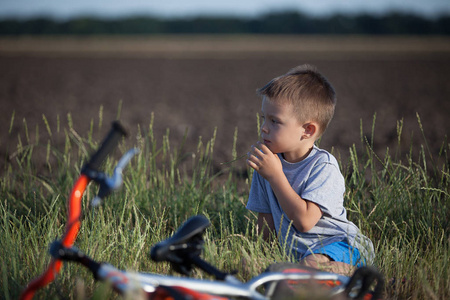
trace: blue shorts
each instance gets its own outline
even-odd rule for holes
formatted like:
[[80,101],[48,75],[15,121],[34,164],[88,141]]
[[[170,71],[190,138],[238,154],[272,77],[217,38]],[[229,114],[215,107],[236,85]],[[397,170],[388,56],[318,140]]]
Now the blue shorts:
[[321,254],[328,256],[331,260],[346,263],[358,267],[366,265],[365,260],[362,258],[358,249],[351,246],[345,242],[341,241],[339,242],[335,242],[325,246],[319,249],[312,251],[312,253]]

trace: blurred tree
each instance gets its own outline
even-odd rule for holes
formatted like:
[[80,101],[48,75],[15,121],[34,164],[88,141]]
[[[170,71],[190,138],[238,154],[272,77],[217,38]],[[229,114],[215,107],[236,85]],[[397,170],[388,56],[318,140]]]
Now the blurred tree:
[[434,34],[441,34],[446,35],[450,34],[450,16],[442,16],[436,19],[430,19],[411,14],[395,13],[379,16],[364,14],[354,16],[338,14],[326,17],[313,17],[297,12],[288,11],[284,12],[271,13],[254,18],[222,17],[207,17],[164,19],[148,16],[136,16],[117,19],[104,19],[92,17],[81,17],[65,21],[56,21],[49,18],[38,18],[26,20],[16,20],[12,19],[0,20],[0,35],[48,35],[61,34],[84,35],[109,34],[243,34],[247,33],[252,34],[369,34],[373,35],[386,34],[411,34],[415,35]]

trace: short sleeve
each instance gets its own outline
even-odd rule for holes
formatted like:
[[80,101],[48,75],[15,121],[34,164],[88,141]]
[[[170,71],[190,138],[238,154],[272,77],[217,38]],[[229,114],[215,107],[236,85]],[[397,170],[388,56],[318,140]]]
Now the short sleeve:
[[253,177],[249,197],[246,208],[253,211],[260,213],[271,213],[271,211],[267,192],[268,192],[265,184],[265,180],[254,170]]
[[321,209],[323,213],[333,216],[340,216],[343,212],[343,198],[345,190],[345,181],[340,171],[335,164],[327,163],[320,163],[315,167],[307,181],[304,189],[301,195],[303,199],[316,203]]

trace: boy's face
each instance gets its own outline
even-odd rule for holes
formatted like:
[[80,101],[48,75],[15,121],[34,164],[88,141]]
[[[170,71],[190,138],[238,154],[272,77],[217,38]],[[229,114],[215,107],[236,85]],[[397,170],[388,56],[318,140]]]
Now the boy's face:
[[274,153],[282,153],[286,156],[293,157],[303,152],[303,147],[302,136],[305,131],[301,123],[295,115],[291,104],[285,104],[273,102],[265,96],[262,101],[262,115],[263,121],[261,129],[261,136],[265,145]]

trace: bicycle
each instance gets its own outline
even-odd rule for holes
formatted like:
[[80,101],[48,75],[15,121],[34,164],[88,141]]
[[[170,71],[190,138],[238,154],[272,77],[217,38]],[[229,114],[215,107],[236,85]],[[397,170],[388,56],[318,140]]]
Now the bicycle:
[[[64,234],[61,239],[53,242],[50,247],[49,252],[52,257],[49,265],[42,275],[31,281],[22,293],[20,299],[26,300],[32,299],[36,291],[51,283],[59,272],[63,261],[79,263],[88,269],[96,280],[109,282],[113,289],[121,295],[138,295],[148,299],[159,300],[180,299],[228,299],[232,298],[253,299],[278,299],[279,297],[294,296],[297,288],[312,282],[325,286],[329,297],[346,297],[350,299],[378,299],[384,287],[383,276],[374,267],[361,267],[350,277],[309,268],[296,264],[274,264],[265,272],[245,282],[238,280],[233,274],[219,270],[200,257],[204,244],[203,235],[210,223],[208,219],[201,215],[193,216],[183,223],[171,237],[154,245],[150,254],[152,260],[156,262],[169,262],[173,269],[185,277],[171,276],[158,274],[122,271],[107,263],[95,261],[73,246],[81,225],[81,199],[88,184],[93,180],[100,186],[99,191],[92,201],[93,206],[99,205],[103,199],[123,184],[122,171],[139,150],[134,148],[125,153],[118,162],[110,178],[100,170],[100,166],[107,156],[115,149],[121,138],[127,135],[125,128],[118,122],[114,122],[111,129],[98,150],[84,166],[72,189],[68,202],[68,218]],[[190,277],[194,266],[213,276],[213,280],[199,279]]]

